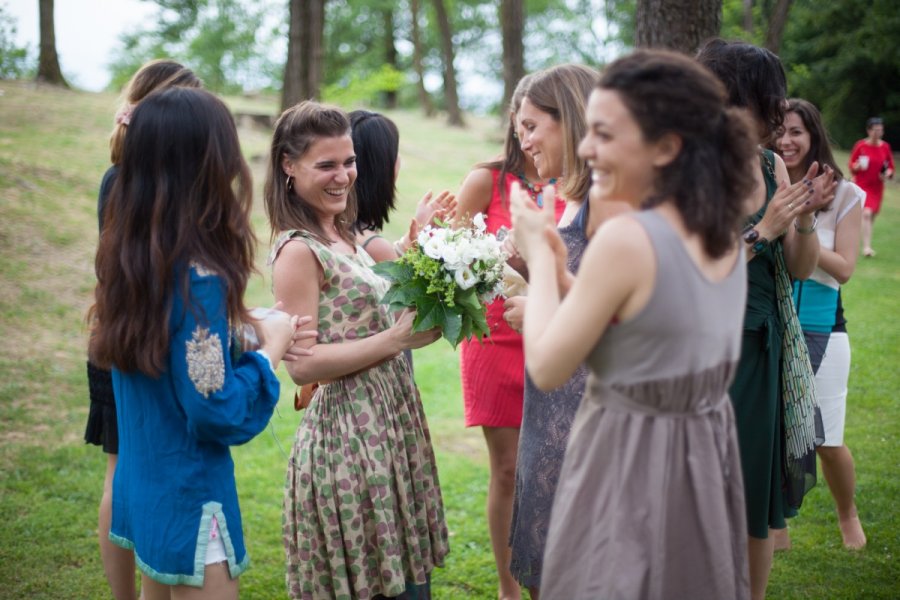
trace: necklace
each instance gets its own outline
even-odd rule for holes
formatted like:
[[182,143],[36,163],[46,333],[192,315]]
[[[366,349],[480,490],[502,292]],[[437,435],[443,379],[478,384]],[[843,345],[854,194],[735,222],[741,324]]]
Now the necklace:
[[[528,181],[523,172],[516,175],[524,185],[527,190],[529,195],[539,208],[543,206],[543,196],[542,191],[545,186],[546,185],[539,182],[533,183]],[[557,178],[551,178],[547,185],[555,185],[557,181]]]

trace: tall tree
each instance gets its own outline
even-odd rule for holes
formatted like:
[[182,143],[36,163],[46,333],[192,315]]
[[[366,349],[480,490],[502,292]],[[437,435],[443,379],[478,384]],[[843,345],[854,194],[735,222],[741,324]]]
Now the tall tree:
[[[398,53],[395,44],[394,10],[392,6],[383,8],[382,13],[384,24],[384,35],[385,63],[391,67],[398,70]],[[389,90],[385,92],[385,104],[388,109],[394,109],[397,105],[397,94],[396,90]]]
[[454,65],[454,57],[453,36],[450,21],[443,0],[432,0],[440,33],[443,62],[445,104],[448,114],[448,123],[453,126],[461,127],[465,126],[459,103],[455,70]]
[[525,8],[522,0],[500,0],[500,21],[502,33],[502,56],[504,87],[504,93],[501,108],[501,114],[509,104],[518,81],[525,75],[524,56],[524,48]]
[[792,0],[776,0],[775,5],[772,9],[769,15],[768,24],[765,41],[765,47],[776,54],[780,54],[781,45],[792,2]]
[[753,0],[742,0],[743,8],[743,14],[742,25],[744,32],[748,35],[752,35],[753,31]]
[[39,60],[36,80],[42,82],[65,87],[69,87],[61,71],[55,41],[54,8],[54,0],[39,0],[40,40]]
[[722,0],[638,0],[636,13],[635,46],[666,48],[692,54],[696,51],[702,42],[719,34],[722,20]]
[[281,108],[285,110],[302,100],[318,98],[320,93],[325,4],[326,0],[290,0],[289,9],[289,26],[287,59],[285,68]]
[[411,35],[413,47],[413,67],[416,74],[416,85],[420,104],[426,115],[430,117],[434,114],[434,107],[429,94],[425,87],[424,82],[423,52],[421,31],[419,25],[419,5],[418,0],[411,0],[410,8],[411,14]]

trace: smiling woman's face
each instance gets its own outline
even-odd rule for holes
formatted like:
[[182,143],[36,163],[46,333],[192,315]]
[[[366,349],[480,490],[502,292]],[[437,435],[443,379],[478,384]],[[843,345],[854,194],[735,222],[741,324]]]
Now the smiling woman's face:
[[321,219],[333,218],[345,211],[349,193],[357,177],[356,160],[352,139],[348,134],[344,136],[321,138],[315,141],[301,157],[293,161],[285,158],[282,165],[285,173],[293,177],[293,188],[296,194],[312,207]]
[[776,145],[789,171],[803,166],[811,145],[810,133],[806,128],[800,115],[794,112],[788,112],[783,123],[783,128],[776,139]]
[[599,200],[624,201],[636,207],[652,193],[656,174],[657,144],[647,144],[640,128],[617,92],[596,88],[590,95],[586,111],[587,132],[578,149],[579,156],[587,161],[592,171],[591,196]]
[[541,179],[561,178],[563,174],[563,146],[564,142],[562,126],[550,114],[537,108],[526,96],[523,100],[517,116],[518,122],[517,128],[520,139],[522,150],[531,156]]

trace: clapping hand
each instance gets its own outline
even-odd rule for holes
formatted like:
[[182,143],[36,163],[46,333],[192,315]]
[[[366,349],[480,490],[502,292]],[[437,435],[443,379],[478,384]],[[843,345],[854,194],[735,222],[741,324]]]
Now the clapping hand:
[[[548,245],[547,232],[555,232],[555,217],[553,208],[539,207],[534,203],[526,192],[522,190],[518,182],[513,182],[510,191],[510,208],[513,224],[514,243],[519,255],[527,262],[538,252]],[[555,187],[549,184],[544,191],[545,197],[555,198]]]
[[817,162],[813,162],[802,180],[792,184],[782,181],[779,185],[766,210],[758,226],[763,236],[770,240],[774,239],[782,235],[798,216],[812,213],[821,208],[833,198],[835,186],[833,178],[833,172],[828,166],[822,174],[817,176],[819,167]]
[[435,220],[451,221],[455,217],[456,207],[457,205],[455,195],[446,190],[433,197],[431,190],[427,192],[420,200],[417,205],[414,218],[418,227],[423,229],[426,225],[434,223]]

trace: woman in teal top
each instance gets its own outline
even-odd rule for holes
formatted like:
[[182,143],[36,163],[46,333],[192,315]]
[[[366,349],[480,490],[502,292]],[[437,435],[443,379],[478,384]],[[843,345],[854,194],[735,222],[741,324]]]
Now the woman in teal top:
[[822,413],[825,441],[817,450],[824,476],[835,502],[844,546],[850,549],[861,549],[867,542],[855,505],[855,467],[853,457],[843,438],[851,354],[840,294],[841,286],[847,283],[854,270],[859,252],[863,206],[866,194],[859,186],[843,178],[833,157],[819,111],[813,104],[801,99],[790,99],[783,129],[776,143],[792,180],[800,179],[812,161],[830,165],[838,176],[839,181],[834,200],[817,214],[817,232],[821,248],[817,268],[808,280],[794,282],[794,299],[816,377],[816,397]]
[[[247,442],[265,428],[280,394],[274,369],[292,345],[298,320],[276,310],[263,320],[252,319],[242,301],[253,264],[254,237],[250,228],[251,186],[249,170],[242,157],[233,120],[226,106],[210,93],[198,89],[174,88],[148,95],[133,112],[116,180],[110,195],[96,259],[97,284],[91,345],[93,358],[100,367],[112,367],[119,431],[119,457],[113,483],[111,541],[133,551],[142,575],[142,597],[148,600],[168,597],[193,586],[191,598],[238,599],[238,577],[248,565],[230,447]],[[233,334],[244,322],[254,329],[260,348],[246,352]]]
[[[784,446],[782,422],[781,373],[783,324],[779,316],[776,291],[777,254],[781,254],[791,277],[803,280],[815,269],[819,248],[815,230],[814,212],[827,200],[815,190],[831,187],[828,173],[814,184],[812,180],[818,172],[814,165],[800,183],[790,185],[784,162],[770,151],[761,150],[757,190],[747,202],[752,208],[744,234],[747,252],[748,294],[740,363],[730,393],[735,411],[744,481],[749,534],[748,549],[751,595],[755,599],[764,599],[774,548],[769,529],[784,529],[786,517],[794,516],[799,501],[790,506],[787,493],[793,484],[783,478]],[[767,50],[745,43],[714,39],[699,50],[698,60],[713,71],[725,85],[731,104],[748,109],[756,121],[760,145],[764,145],[783,122],[786,91],[786,77],[779,58]]]

